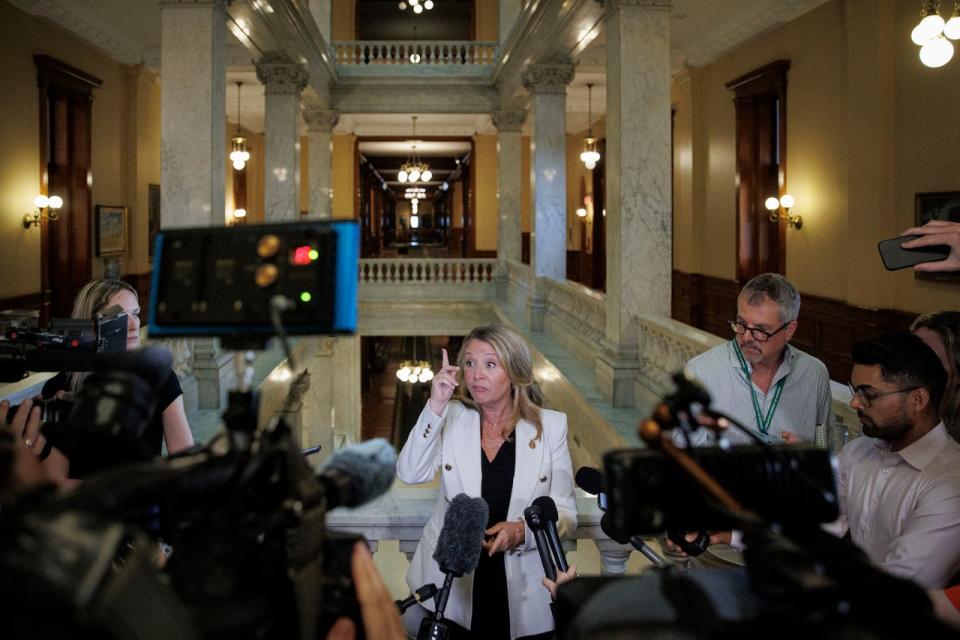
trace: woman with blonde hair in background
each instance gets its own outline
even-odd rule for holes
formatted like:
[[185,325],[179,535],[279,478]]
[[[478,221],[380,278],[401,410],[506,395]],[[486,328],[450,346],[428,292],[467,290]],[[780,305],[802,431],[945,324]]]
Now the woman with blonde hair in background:
[[[193,446],[193,438],[185,413],[182,390],[177,375],[172,371],[156,392],[156,405],[154,417],[144,434],[146,445],[158,457],[165,442],[168,453],[175,453]],[[92,280],[82,288],[76,297],[71,318],[89,320],[113,306],[120,306],[127,314],[127,351],[140,347],[140,307],[138,293],[133,286],[119,279]],[[68,374],[61,372],[44,385],[42,392],[43,398],[50,398],[62,391],[75,393],[89,374],[75,373]],[[65,456],[54,449],[47,463],[55,475],[67,477],[69,464]]]
[[937,354],[947,374],[947,383],[940,406],[940,417],[946,427],[948,432],[955,440],[960,441],[960,371],[960,311],[940,311],[924,314],[915,319],[910,330],[915,334]]

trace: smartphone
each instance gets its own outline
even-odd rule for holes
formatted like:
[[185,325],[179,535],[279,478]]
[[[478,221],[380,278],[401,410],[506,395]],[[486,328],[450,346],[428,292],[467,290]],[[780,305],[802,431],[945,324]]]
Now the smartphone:
[[907,235],[884,240],[878,243],[878,248],[884,265],[887,270],[896,270],[927,262],[941,261],[947,258],[950,252],[950,247],[946,245],[935,245],[911,249],[905,249],[900,245],[921,236],[913,235]]

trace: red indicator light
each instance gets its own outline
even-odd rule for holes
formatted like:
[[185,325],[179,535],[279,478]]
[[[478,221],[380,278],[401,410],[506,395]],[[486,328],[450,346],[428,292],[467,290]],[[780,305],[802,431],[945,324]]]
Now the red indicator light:
[[310,253],[312,248],[308,245],[296,247],[293,252],[292,261],[293,264],[299,266],[309,265],[311,261]]
[[72,348],[77,348],[79,345],[79,341],[76,339],[72,339],[70,344]]

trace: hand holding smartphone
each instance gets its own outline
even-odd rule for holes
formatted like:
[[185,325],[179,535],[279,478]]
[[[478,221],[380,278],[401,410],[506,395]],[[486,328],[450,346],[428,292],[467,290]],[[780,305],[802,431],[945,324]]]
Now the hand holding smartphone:
[[944,261],[950,254],[951,247],[947,245],[934,245],[911,248],[905,248],[902,244],[921,238],[921,235],[905,235],[881,241],[877,246],[886,270],[897,270],[923,263]]

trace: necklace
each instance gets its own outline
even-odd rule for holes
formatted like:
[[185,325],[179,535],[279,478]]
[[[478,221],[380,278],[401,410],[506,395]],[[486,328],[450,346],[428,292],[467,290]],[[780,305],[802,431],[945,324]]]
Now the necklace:
[[486,418],[484,418],[483,422],[490,426],[496,435],[490,438],[481,427],[481,433],[483,444],[483,446],[498,447],[505,439],[502,434],[502,422],[496,422]]

